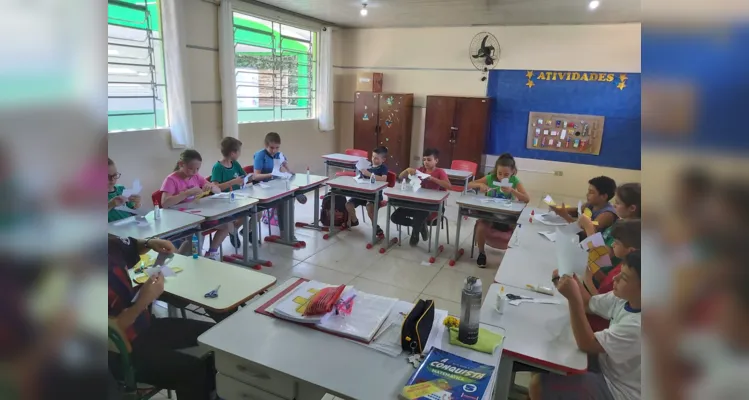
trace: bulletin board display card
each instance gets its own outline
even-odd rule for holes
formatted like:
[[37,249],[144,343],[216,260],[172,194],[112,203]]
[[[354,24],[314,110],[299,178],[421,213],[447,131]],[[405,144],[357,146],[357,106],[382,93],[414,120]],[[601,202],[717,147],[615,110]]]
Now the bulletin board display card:
[[600,155],[605,117],[592,115],[568,114],[540,112],[530,112],[527,132],[526,149],[585,154],[592,155]]

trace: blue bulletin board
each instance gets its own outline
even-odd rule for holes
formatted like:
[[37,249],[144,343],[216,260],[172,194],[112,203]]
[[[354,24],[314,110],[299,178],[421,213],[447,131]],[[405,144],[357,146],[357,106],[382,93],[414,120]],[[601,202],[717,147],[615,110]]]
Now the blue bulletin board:
[[[516,157],[633,169],[641,169],[641,89],[640,74],[611,72],[566,71],[494,70],[489,73],[487,95],[493,99],[490,115],[490,129],[486,145],[486,154],[499,154],[508,152]],[[599,155],[570,152],[547,151],[526,146],[530,112],[594,115],[605,117],[605,123]]]

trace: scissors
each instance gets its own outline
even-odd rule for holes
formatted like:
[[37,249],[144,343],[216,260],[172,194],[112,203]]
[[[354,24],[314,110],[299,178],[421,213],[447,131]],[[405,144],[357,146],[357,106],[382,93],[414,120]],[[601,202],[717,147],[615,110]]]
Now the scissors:
[[217,298],[218,296],[218,290],[220,289],[221,285],[218,285],[217,288],[209,292],[204,295],[205,298]]

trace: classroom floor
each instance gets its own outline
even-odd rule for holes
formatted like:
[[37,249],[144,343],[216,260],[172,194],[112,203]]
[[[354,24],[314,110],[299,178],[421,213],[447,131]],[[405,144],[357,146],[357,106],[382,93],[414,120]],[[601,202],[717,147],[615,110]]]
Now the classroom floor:
[[[454,267],[449,267],[448,262],[455,249],[455,231],[457,220],[457,207],[455,202],[461,193],[451,192],[447,202],[445,212],[450,233],[450,245],[446,243],[447,234],[446,229],[441,229],[439,242],[446,247],[433,264],[428,263],[427,242],[421,241],[415,249],[409,246],[405,227],[402,238],[404,242],[401,246],[395,246],[384,254],[379,253],[379,245],[370,250],[366,249],[367,240],[371,234],[371,222],[368,217],[365,223],[361,216],[361,208],[356,209],[360,225],[337,235],[329,240],[324,240],[322,232],[301,228],[296,229],[297,238],[306,242],[307,248],[295,249],[287,246],[264,242],[260,248],[260,258],[273,261],[273,267],[263,267],[260,272],[276,276],[277,285],[294,276],[317,280],[332,284],[348,284],[366,292],[393,297],[412,302],[418,299],[434,299],[437,308],[445,309],[452,315],[460,316],[460,302],[462,286],[465,278],[472,275],[481,278],[485,295],[496,274],[504,252],[487,246],[487,268],[478,268],[476,262],[477,250],[470,259],[472,235],[475,220],[471,218],[461,221],[460,247],[466,251]],[[311,222],[316,212],[311,192],[306,205],[296,203],[296,222]],[[527,387],[530,377],[529,373],[517,373],[516,384]],[[530,193],[533,206],[544,208],[541,194]],[[577,199],[568,199],[562,196],[552,194],[555,200],[577,205]],[[235,252],[227,238],[223,246],[224,254],[230,254]],[[386,218],[384,208],[379,214],[379,224],[384,230]],[[391,223],[391,235],[397,235],[396,226]],[[268,236],[268,226],[263,224],[263,236]],[[166,399],[166,391],[163,395],[155,396],[155,400]],[[188,317],[197,318],[203,317],[188,312]],[[274,226],[271,231],[278,235],[278,228]]]

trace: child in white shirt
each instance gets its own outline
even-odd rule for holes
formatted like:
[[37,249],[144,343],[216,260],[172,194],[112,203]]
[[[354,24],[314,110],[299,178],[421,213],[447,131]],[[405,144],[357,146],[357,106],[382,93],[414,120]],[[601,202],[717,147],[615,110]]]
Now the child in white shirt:
[[[538,374],[534,376],[529,389],[530,399],[535,400],[559,399],[635,400],[641,398],[641,270],[640,251],[634,251],[626,256],[620,274],[614,278],[614,288],[612,292],[591,297],[584,288],[576,276],[555,276],[553,280],[559,292],[568,299],[572,329],[578,348],[589,355],[589,368],[586,374],[564,376],[553,374]],[[594,333],[586,317],[585,312],[593,313],[611,320],[609,328]]]

